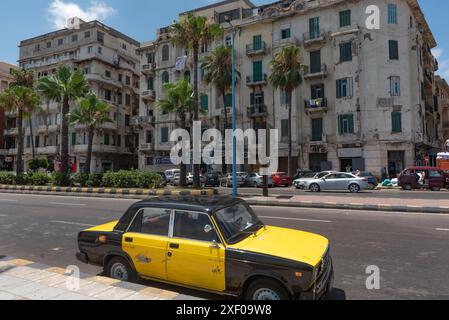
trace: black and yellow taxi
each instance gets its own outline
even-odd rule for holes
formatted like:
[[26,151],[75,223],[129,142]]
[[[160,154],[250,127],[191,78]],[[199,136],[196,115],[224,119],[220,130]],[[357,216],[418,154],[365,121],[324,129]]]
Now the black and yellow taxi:
[[213,197],[157,197],[133,204],[119,220],[82,231],[78,235],[79,251],[76,258],[83,262],[103,267],[107,276],[124,281],[135,281],[138,277],[251,300],[322,299],[332,290],[333,280],[333,268],[329,241],[321,236],[300,231],[268,226],[262,222],[244,200],[223,196]]

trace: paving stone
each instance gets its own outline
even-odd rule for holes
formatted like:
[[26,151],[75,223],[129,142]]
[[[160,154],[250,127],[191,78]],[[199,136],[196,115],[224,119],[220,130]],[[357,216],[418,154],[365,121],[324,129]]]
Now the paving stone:
[[48,272],[41,270],[36,270],[35,272],[23,274],[24,275],[20,275],[20,278],[31,281],[36,282],[43,279],[52,277],[56,274],[49,272]]
[[49,287],[36,283],[27,281],[27,284],[11,288],[7,291],[18,296],[24,297],[35,292],[48,288]]
[[13,260],[9,260],[8,262],[18,266],[24,266],[28,265],[33,264],[33,262],[28,260],[22,259],[11,259]]
[[16,288],[17,287],[23,286],[29,283],[29,281],[11,276],[6,275],[1,273],[0,278],[0,290],[8,292],[12,289]]
[[75,293],[91,297],[95,297],[97,295],[105,292],[110,289],[110,287],[99,283],[92,283],[89,285],[83,286],[78,289],[80,290],[73,291],[71,292]]
[[54,274],[50,277],[41,279],[36,281],[36,282],[47,286],[54,287],[59,284],[64,283],[66,283],[67,279],[67,277],[59,274]]
[[33,300],[48,300],[64,293],[65,293],[65,290],[50,287],[40,286],[43,287],[38,290],[32,292],[30,293],[22,294],[20,295],[26,298]]
[[52,298],[49,300],[68,301],[78,301],[91,300],[95,300],[97,299],[88,296],[76,293],[70,292],[66,292],[62,294]]
[[64,275],[66,271],[65,269],[56,267],[52,267],[47,269],[46,270],[46,271],[55,273],[59,274]]
[[136,293],[124,299],[125,300],[141,301],[150,300],[158,300],[158,298],[154,296],[150,295],[143,294],[139,293]]
[[7,292],[1,291],[0,292],[0,300],[4,301],[7,300],[14,300],[18,297],[17,296]]
[[120,282],[120,281],[115,279],[104,277],[96,276],[92,276],[94,277],[86,278],[84,279],[86,280],[101,283],[107,285],[112,285]]
[[99,299],[102,300],[121,300],[126,298],[136,293],[130,290],[129,290],[116,287],[108,287],[110,288],[106,291],[102,293],[95,295],[94,297]]

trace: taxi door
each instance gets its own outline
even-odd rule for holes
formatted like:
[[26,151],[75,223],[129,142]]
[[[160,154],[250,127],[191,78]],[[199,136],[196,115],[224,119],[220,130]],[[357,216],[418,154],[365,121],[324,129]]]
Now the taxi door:
[[135,267],[137,272],[141,275],[162,280],[167,280],[166,265],[166,256],[168,244],[169,227],[171,216],[171,210],[152,208],[142,208],[137,213],[127,232],[123,235],[122,248],[131,258]]
[[169,240],[169,244],[167,254],[167,277],[169,281],[199,288],[221,292],[225,290],[225,250],[210,218],[207,214],[193,212],[175,211],[172,234]]

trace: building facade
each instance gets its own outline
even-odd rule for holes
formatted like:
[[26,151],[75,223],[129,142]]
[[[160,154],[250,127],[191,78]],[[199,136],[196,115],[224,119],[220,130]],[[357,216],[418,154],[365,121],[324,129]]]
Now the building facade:
[[[5,130],[9,129],[8,125],[11,123],[7,123],[5,116],[5,110],[0,105],[0,170],[7,170],[11,169],[12,163],[12,158],[6,156],[4,148],[6,147],[5,142]],[[12,75],[12,70],[17,67],[17,66],[4,62],[0,61],[0,93],[4,92],[10,85],[14,79]]]
[[[317,171],[326,169],[341,170],[368,170],[379,176],[384,167],[392,177],[402,171],[408,165],[435,164],[436,155],[442,148],[442,138],[440,134],[441,114],[438,105],[435,76],[439,66],[431,51],[437,44],[416,0],[344,0],[282,1],[258,7],[247,1],[230,0],[200,8],[191,12],[210,18],[221,24],[225,30],[223,37],[203,47],[202,56],[219,44],[230,45],[231,35],[230,24],[226,23],[224,17],[231,17],[235,30],[236,68],[242,73],[236,88],[237,122],[240,129],[279,129],[280,170],[285,171],[287,167],[288,145],[288,117],[285,94],[269,86],[270,62],[282,46],[295,45],[299,47],[305,68],[302,85],[293,93],[293,138],[294,168]],[[160,169],[170,167],[169,154],[172,145],[169,141],[170,132],[176,127],[173,115],[163,114],[154,107],[154,103],[162,94],[162,83],[193,74],[190,56],[186,57],[186,50],[171,43],[168,28],[160,28],[155,40],[141,46],[141,94],[140,113],[134,122],[140,127],[139,168]],[[199,70],[200,78],[201,106],[208,114],[202,118],[203,129],[212,127],[224,130],[224,117],[226,111],[230,118],[230,108],[224,108],[220,94],[202,82],[203,71]],[[368,28],[366,10],[369,5],[376,5],[380,10],[380,29]],[[252,170],[251,166],[242,166],[242,170]],[[179,61],[187,59],[185,66]]]
[[[97,21],[87,22],[75,18],[70,20],[67,28],[20,42],[20,56],[19,63],[21,68],[33,71],[36,79],[54,74],[61,64],[84,73],[92,91],[111,106],[110,117],[114,122],[103,125],[94,140],[91,168],[92,172],[102,172],[126,168],[138,167],[135,148],[137,135],[130,124],[132,117],[139,114],[139,80],[140,60],[137,53],[140,43],[125,35]],[[60,149],[61,104],[54,101],[42,101],[41,111],[32,116],[33,136],[31,136],[29,120],[24,122],[25,128],[24,142],[25,150],[24,159],[25,163],[32,158],[32,140],[38,158],[46,158],[52,163],[58,164]],[[87,146],[88,141],[86,128],[78,126],[70,128],[69,142],[72,167],[73,172],[80,172],[86,164]],[[15,114],[7,114],[7,123],[10,127],[5,133],[7,141],[5,147],[9,156],[14,157],[16,137]],[[76,101],[71,101],[71,109],[76,105]]]
[[446,146],[446,144],[449,139],[449,86],[446,80],[437,75],[436,79],[437,93],[437,107],[440,113],[442,118],[441,125],[441,130],[440,134],[441,138],[444,143],[443,147],[446,151],[449,146]]

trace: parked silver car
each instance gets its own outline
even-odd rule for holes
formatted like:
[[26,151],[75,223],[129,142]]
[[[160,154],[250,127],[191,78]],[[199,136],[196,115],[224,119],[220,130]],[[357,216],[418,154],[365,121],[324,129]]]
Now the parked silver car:
[[357,193],[364,190],[368,188],[368,182],[366,178],[361,178],[349,173],[331,173],[321,178],[308,181],[305,184],[305,189],[314,192],[318,192],[326,190],[344,190],[348,191],[352,193]]
[[318,179],[335,172],[333,171],[322,171],[324,172],[314,173],[307,173],[302,177],[293,181],[293,186],[297,188],[298,189],[305,189],[305,186],[306,182],[316,179]]
[[[233,186],[233,178],[232,174],[227,174],[229,175],[222,176],[220,179],[220,186],[229,188]],[[245,181],[246,180],[243,180],[242,176],[238,175],[236,175],[236,183],[237,187],[241,187],[244,185]]]
[[[259,187],[263,187],[263,176],[258,173],[250,173],[246,179],[246,185],[249,187],[253,187],[257,188]],[[270,188],[274,187],[273,178],[272,176],[268,176],[268,183],[267,183]]]

